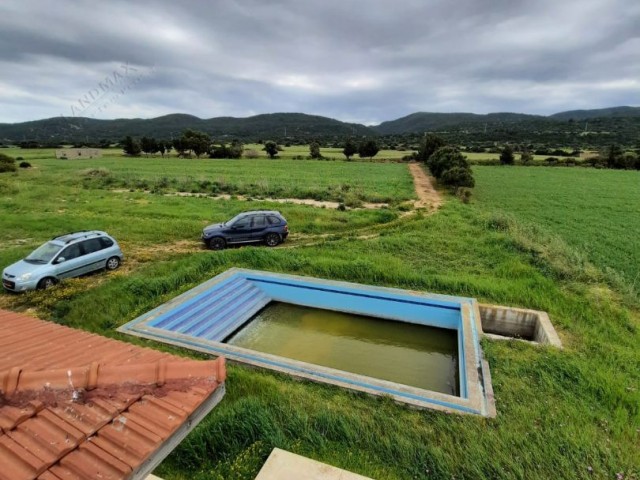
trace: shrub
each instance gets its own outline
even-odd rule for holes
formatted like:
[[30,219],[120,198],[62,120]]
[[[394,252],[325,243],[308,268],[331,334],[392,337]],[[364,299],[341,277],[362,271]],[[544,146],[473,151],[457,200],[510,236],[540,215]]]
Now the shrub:
[[18,169],[15,164],[15,159],[7,155],[0,153],[0,173],[7,172],[14,172]]
[[474,187],[475,183],[471,169],[467,160],[456,147],[447,146],[438,149],[430,157],[428,161],[429,169],[436,178],[441,183],[455,188],[460,187],[466,187],[470,188]]
[[455,187],[463,187],[474,188],[475,182],[471,170],[467,167],[457,166],[453,166],[443,172],[440,179],[443,184]]
[[255,150],[251,149],[247,150],[245,150],[244,155],[245,158],[251,159],[255,159],[259,157],[259,152]]
[[523,151],[521,154],[521,158],[520,156],[521,163],[526,165],[530,163],[533,159],[533,155],[528,151]]
[[417,154],[417,158],[421,161],[428,163],[431,156],[439,149],[446,146],[446,141],[442,138],[434,134],[428,133],[421,142]]
[[462,202],[466,204],[470,202],[472,194],[472,193],[471,189],[464,187],[460,187],[456,189],[456,195],[460,198]]
[[96,168],[86,169],[80,172],[82,176],[90,178],[105,178],[111,176],[111,172],[107,169],[102,167]]
[[21,156],[17,156],[19,157],[16,157],[16,161],[21,161],[25,159]]
[[23,161],[19,164],[20,169],[21,168],[27,169],[25,168],[31,168],[32,166],[29,162]]

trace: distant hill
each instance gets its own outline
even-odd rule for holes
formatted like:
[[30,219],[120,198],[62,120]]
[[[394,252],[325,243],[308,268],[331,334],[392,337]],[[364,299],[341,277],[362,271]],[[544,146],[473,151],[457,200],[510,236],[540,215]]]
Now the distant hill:
[[[622,106],[603,109],[566,111],[547,116],[503,112],[486,114],[418,112],[371,127],[303,113],[281,113],[263,114],[244,118],[222,117],[203,119],[187,114],[172,114],[150,119],[129,119],[99,120],[88,118],[62,117],[12,124],[0,124],[0,143],[8,144],[29,141],[43,143],[118,142],[127,135],[137,137],[148,136],[160,139],[175,138],[188,128],[209,133],[214,140],[238,138],[244,141],[275,140],[282,142],[288,140],[305,142],[314,138],[339,141],[348,136],[403,135],[416,136],[428,131],[442,133],[449,141],[460,143],[487,141],[513,141],[571,143],[605,144],[611,142],[634,143],[640,135],[640,107],[626,107]],[[583,120],[589,120],[587,130]]]
[[576,110],[560,112],[549,116],[549,118],[560,120],[568,120],[572,119],[578,121],[580,121],[594,118],[613,117],[640,117],[640,107],[619,106],[621,107],[615,107],[599,109],[583,110]]
[[98,120],[89,118],[69,117],[58,117],[42,120],[11,124],[0,124],[0,142],[8,143],[25,141],[54,142],[79,142],[88,141],[97,142],[103,140],[118,141],[127,135],[140,137],[147,136],[163,139],[179,136],[185,129],[193,129],[208,133],[215,139],[225,138],[258,139],[285,138],[344,137],[350,135],[376,135],[375,131],[363,125],[348,123],[325,117],[298,113],[275,113],[258,115],[246,118],[222,117],[203,119],[188,114],[172,114],[151,119],[130,119]]
[[395,120],[384,122],[377,126],[373,127],[378,133],[383,135],[409,133],[419,133],[427,131],[435,131],[444,129],[448,127],[457,127],[461,125],[472,125],[483,124],[489,122],[493,124],[510,124],[533,120],[545,119],[546,117],[525,114],[511,113],[496,113],[484,114],[462,113],[443,113],[417,112]]

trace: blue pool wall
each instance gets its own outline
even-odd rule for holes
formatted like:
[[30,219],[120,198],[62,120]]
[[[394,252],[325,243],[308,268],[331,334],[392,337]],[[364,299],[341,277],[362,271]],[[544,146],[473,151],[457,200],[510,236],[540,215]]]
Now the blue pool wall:
[[270,297],[276,301],[301,305],[317,308],[340,311],[437,327],[457,330],[460,325],[460,305],[452,302],[445,302],[438,300],[427,300],[409,296],[382,294],[361,289],[330,286],[321,286],[309,282],[276,280],[249,275],[246,279],[253,282]]

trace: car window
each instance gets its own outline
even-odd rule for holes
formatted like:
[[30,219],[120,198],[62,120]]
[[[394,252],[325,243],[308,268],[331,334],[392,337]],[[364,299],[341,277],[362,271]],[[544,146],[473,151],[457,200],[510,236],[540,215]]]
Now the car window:
[[78,243],[68,247],[62,251],[58,258],[64,257],[66,261],[74,259],[80,257],[82,254],[81,248],[79,243]]
[[258,215],[254,217],[253,222],[253,228],[264,228],[266,225],[266,219],[264,215]]
[[240,219],[239,219],[232,224],[232,227],[238,229],[242,229],[249,228],[251,221],[251,217],[244,217]]
[[99,240],[102,246],[102,248],[108,248],[113,246],[114,244],[113,240],[112,240],[109,238],[104,237],[100,237]]
[[84,254],[89,254],[100,250],[103,248],[99,238],[93,238],[82,242],[82,246],[84,251]]
[[277,217],[273,216],[268,216],[268,222],[272,225],[277,225],[281,223],[279,219]]
[[63,248],[59,245],[55,244],[51,242],[47,242],[31,253],[25,260],[30,263],[47,263],[52,260],[55,256]]
[[242,214],[239,214],[234,217],[226,222],[225,221],[225,225],[230,226],[236,225],[235,224],[235,223],[246,217],[244,213],[240,213]]

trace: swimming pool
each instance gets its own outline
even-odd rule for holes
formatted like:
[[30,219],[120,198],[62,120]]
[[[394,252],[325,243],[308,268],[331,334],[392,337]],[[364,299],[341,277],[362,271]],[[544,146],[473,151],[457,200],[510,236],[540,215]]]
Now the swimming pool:
[[[475,299],[432,294],[306,277],[233,268],[192,289],[121,327],[119,331],[215,355],[222,355],[231,360],[278,371],[315,381],[331,384],[376,395],[387,395],[398,401],[419,407],[489,416],[495,415],[488,363],[483,358],[479,340],[481,331],[478,306]],[[425,388],[423,383],[390,380],[389,374],[377,375],[375,368],[363,373],[356,368],[350,369],[348,362],[337,368],[329,362],[318,364],[311,358],[298,359],[269,352],[267,348],[255,349],[233,344],[236,337],[252,326],[255,316],[276,303],[359,316],[385,321],[385,329],[395,335],[400,331],[424,327],[445,331],[453,336],[455,343],[455,385],[450,392]],[[382,358],[399,369],[412,368],[412,363],[421,362],[419,354],[408,361],[399,354],[395,356],[380,350]],[[388,343],[379,334],[378,343]],[[326,327],[316,322],[315,330]],[[330,353],[323,358],[334,360]],[[368,353],[375,357],[375,351]]]

